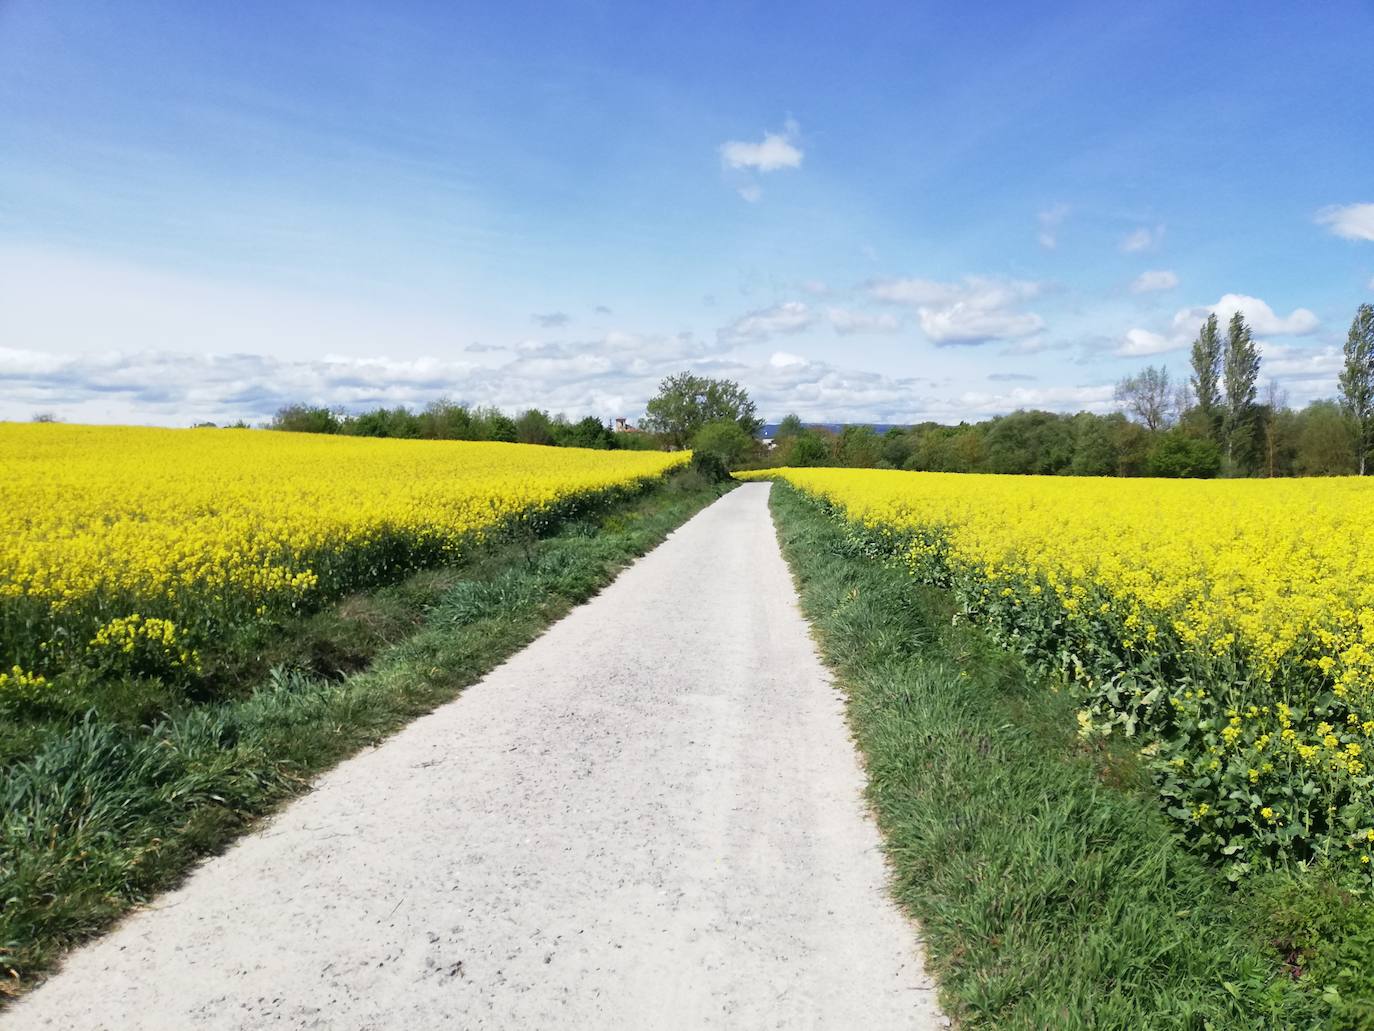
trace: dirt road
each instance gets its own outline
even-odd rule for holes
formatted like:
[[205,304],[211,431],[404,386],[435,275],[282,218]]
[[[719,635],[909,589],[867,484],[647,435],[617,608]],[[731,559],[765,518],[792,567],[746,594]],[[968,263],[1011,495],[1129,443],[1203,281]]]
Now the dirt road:
[[56,976],[0,1017],[4,1029],[259,1028],[918,1028],[943,1026],[914,931],[886,898],[878,833],[862,809],[862,779],[837,697],[816,657],[769,519],[766,484],[749,484],[702,512],[595,598],[454,701],[320,779],[314,791],[105,937],[72,955]]

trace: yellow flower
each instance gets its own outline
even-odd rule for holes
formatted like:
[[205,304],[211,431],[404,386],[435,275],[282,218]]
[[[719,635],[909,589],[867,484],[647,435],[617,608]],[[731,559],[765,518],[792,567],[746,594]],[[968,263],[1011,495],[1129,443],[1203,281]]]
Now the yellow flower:
[[[30,627],[25,638],[0,641],[4,654],[29,666],[79,660],[83,647],[107,656],[164,655],[172,665],[195,666],[192,628],[219,628],[289,610],[317,592],[329,595],[452,559],[493,533],[612,490],[635,488],[690,459],[687,453],[596,451],[481,442],[383,440],[244,430],[220,431],[0,423],[0,604],[16,614],[0,627]],[[62,657],[39,642],[70,641]]]

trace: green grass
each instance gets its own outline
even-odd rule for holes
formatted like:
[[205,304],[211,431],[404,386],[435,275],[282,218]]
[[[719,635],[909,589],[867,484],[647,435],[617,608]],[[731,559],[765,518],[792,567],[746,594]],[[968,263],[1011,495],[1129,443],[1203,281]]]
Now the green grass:
[[220,849],[262,815],[306,788],[310,777],[449,699],[538,635],[546,626],[605,586],[625,564],[645,552],[725,489],[683,472],[655,489],[553,528],[551,534],[488,545],[455,567],[430,570],[277,628],[225,644],[215,659],[216,679],[200,696],[151,680],[79,685],[37,710],[6,714],[0,737],[2,828],[0,834],[0,969],[9,974],[0,991],[10,995],[27,987],[67,948],[96,932],[130,907],[176,882],[196,859]]
[[946,1009],[966,1027],[1175,1029],[1371,1027],[1374,1019],[1357,996],[1368,989],[1374,928],[1367,902],[1333,892],[1314,874],[1235,887],[1178,839],[1132,751],[1111,740],[1086,744],[1076,736],[1073,700],[1028,673],[1017,658],[956,616],[948,596],[917,584],[899,567],[856,553],[840,524],[788,486],[777,483],[772,492],[775,522],[824,655],[847,692],[851,723],[868,768],[870,798],[883,831],[898,900],[920,923]]

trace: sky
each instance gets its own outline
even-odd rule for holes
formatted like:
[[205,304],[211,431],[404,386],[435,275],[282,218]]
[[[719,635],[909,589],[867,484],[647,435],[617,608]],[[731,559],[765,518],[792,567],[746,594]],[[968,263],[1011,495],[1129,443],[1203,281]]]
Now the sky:
[[636,419],[662,377],[684,368],[740,381],[769,421],[792,411],[811,421],[961,422],[1022,408],[1112,411],[1115,382],[1151,363],[1186,378],[1188,344],[1208,312],[1244,311],[1262,345],[1263,369],[1296,405],[1334,394],[1343,340],[1358,303],[1374,300],[1374,104],[1366,55],[1374,35],[1374,3],[933,4],[497,4],[136,0],[0,0],[0,418],[171,425],[264,418],[290,401],[358,408],[436,400]]

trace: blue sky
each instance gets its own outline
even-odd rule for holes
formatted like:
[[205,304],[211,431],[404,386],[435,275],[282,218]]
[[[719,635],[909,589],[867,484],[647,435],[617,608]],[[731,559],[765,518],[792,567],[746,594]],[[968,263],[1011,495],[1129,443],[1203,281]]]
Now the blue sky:
[[1340,346],[1357,303],[1374,298],[1374,99],[1365,52],[1374,32],[1370,3],[940,4],[507,5],[0,1],[0,419],[51,411],[71,420],[182,424],[198,419],[263,418],[288,399],[359,406],[437,398],[635,418],[661,376],[684,367],[741,380],[769,418],[960,421],[1027,406],[1108,411],[1115,380],[1151,361],[1186,374],[1186,345],[1208,310],[1245,310],[1264,345],[1265,369],[1297,404],[1333,393]]

